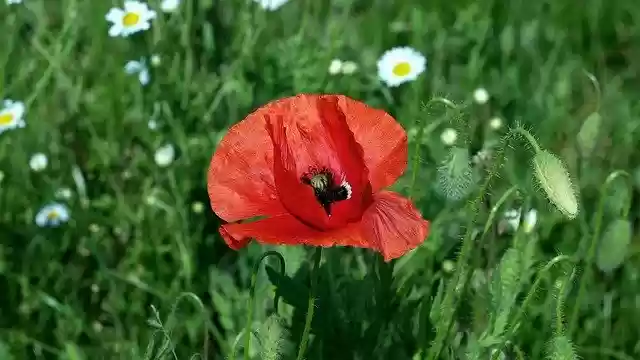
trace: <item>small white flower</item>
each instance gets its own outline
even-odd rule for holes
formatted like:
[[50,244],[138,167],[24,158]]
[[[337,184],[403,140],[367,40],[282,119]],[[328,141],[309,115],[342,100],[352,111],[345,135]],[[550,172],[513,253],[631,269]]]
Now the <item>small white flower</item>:
[[73,193],[71,189],[67,187],[63,187],[63,188],[58,189],[55,194],[55,196],[56,198],[68,200],[69,199],[72,197]]
[[492,155],[492,150],[488,148],[484,148],[480,150],[472,157],[472,162],[477,165],[485,163],[489,161]]
[[145,62],[143,58],[138,61],[132,60],[127,62],[124,67],[125,73],[132,75],[137,74],[140,83],[144,86],[148,84],[150,80],[150,74]]
[[138,32],[150,29],[150,21],[156,18],[156,12],[150,9],[146,3],[130,0],[125,0],[123,9],[114,7],[105,16],[106,20],[112,23],[112,24],[109,30],[109,36],[114,37],[119,36],[126,37]]
[[4,100],[2,108],[0,111],[0,134],[5,131],[17,128],[23,128],[25,125],[23,118],[25,111],[25,107],[22,102],[9,100]]
[[456,142],[457,138],[457,132],[456,130],[451,128],[448,128],[442,131],[440,138],[444,145],[450,146],[452,145]]
[[161,58],[159,55],[155,54],[153,54],[150,59],[150,62],[152,66],[156,67],[160,65],[161,63]]
[[35,218],[35,223],[40,227],[56,227],[63,223],[67,222],[70,217],[69,209],[64,204],[58,203],[53,203],[48,205],[47,205],[40,209]]
[[290,0],[252,0],[255,2],[265,10],[272,11],[276,10],[289,1]]
[[379,78],[389,86],[393,87],[398,86],[404,83],[416,80],[419,75],[425,71],[427,62],[425,57],[421,53],[414,49],[409,47],[397,47],[385,52],[378,61],[377,65]]
[[32,156],[29,161],[29,165],[32,170],[38,172],[43,170],[47,167],[48,163],[48,159],[46,155],[42,153],[37,153],[33,155]]
[[199,214],[203,212],[204,210],[204,205],[202,202],[198,201],[192,203],[192,211],[197,214]]
[[340,59],[335,59],[331,61],[331,62],[328,69],[329,74],[334,75],[335,75],[341,72],[342,71],[343,63]]
[[163,0],[161,3],[160,7],[163,12],[174,12],[179,6],[181,2],[181,0]]
[[175,147],[171,144],[166,144],[156,150],[154,157],[155,162],[158,166],[165,167],[172,163],[174,159],[175,155]]
[[156,130],[158,128],[158,124],[156,120],[152,119],[151,118],[148,122],[148,128],[151,130]]
[[342,65],[342,73],[346,75],[350,75],[356,72],[358,68],[358,66],[355,62],[351,61],[345,61]]
[[14,4],[18,4],[22,3],[22,0],[6,0],[6,3],[9,5]]
[[489,124],[490,128],[494,130],[497,130],[501,128],[503,123],[502,119],[499,117],[492,117],[494,118],[490,119]]
[[[518,229],[520,221],[520,210],[511,209],[505,212],[504,218],[510,230],[515,231]],[[533,230],[537,222],[537,210],[532,209],[526,213],[523,223],[524,228],[524,232],[528,234]]]
[[473,97],[475,102],[481,105],[485,104],[487,103],[489,99],[489,95],[488,91],[484,88],[477,88],[473,93]]

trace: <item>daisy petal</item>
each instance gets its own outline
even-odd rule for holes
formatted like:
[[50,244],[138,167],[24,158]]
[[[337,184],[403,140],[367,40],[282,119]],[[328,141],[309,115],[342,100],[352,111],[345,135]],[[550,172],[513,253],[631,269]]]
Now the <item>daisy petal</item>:
[[106,20],[113,23],[119,23],[123,17],[125,12],[121,9],[117,8],[111,8],[105,17]]

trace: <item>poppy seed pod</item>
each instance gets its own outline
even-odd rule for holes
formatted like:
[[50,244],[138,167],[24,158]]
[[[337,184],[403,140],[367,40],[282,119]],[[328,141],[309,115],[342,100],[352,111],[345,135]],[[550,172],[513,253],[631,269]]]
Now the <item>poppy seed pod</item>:
[[[228,223],[221,226],[220,233],[229,247],[238,249],[246,245],[251,238],[266,244],[329,246],[337,245],[369,248],[381,253],[387,261],[399,257],[422,243],[428,235],[429,222],[423,219],[411,201],[393,192],[382,190],[395,182],[407,167],[407,136],[403,128],[387,113],[342,95],[299,95],[272,102],[260,108],[232,127],[220,142],[212,158],[207,177],[209,197],[213,211]],[[246,221],[257,217],[261,220]]]

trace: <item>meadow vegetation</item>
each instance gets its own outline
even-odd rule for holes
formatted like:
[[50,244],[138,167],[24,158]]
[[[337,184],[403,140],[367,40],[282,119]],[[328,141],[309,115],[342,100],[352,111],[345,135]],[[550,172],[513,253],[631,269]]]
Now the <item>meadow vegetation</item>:
[[[106,14],[121,1],[15,0],[0,5],[0,98],[24,103],[23,124],[0,132],[0,359],[389,359],[402,360],[469,359],[640,359],[640,240],[637,229],[640,212],[640,2],[627,0],[541,1],[449,0],[417,1],[347,0],[292,0],[271,11],[250,0],[182,0],[174,11],[163,11],[159,0],[148,3],[157,13],[148,30],[125,36],[112,35]],[[393,189],[411,198],[431,225],[427,241],[409,254],[388,263],[371,250],[336,247],[324,249],[320,258],[315,248],[300,246],[263,246],[254,242],[239,251],[230,250],[217,233],[221,222],[209,208],[205,175],[212,155],[227,129],[266,102],[300,93],[340,93],[391,113],[409,133],[409,167]],[[407,45],[427,57],[426,69],[413,80],[394,87],[380,80],[376,63],[387,50]],[[306,317],[311,299],[314,318]]]

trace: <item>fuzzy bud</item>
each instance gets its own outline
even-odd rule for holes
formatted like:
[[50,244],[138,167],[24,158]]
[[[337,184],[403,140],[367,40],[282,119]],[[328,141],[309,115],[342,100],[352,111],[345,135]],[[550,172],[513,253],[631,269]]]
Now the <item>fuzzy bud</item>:
[[540,149],[532,159],[535,175],[542,189],[543,189],[551,203],[555,205],[558,210],[571,219],[577,216],[579,209],[578,200],[569,174],[563,163],[557,156],[546,150]]
[[439,192],[449,199],[454,201],[461,200],[469,194],[474,181],[473,171],[470,162],[469,154],[467,148],[456,147],[450,149],[448,157],[437,169],[438,182],[439,186],[438,188]]
[[627,256],[628,250],[632,237],[632,225],[627,219],[616,219],[608,225],[600,244],[596,259],[596,263],[599,269],[604,272],[610,272],[621,266]]
[[589,115],[582,125],[578,134],[577,135],[577,144],[579,149],[582,156],[587,156],[591,154],[595,147],[597,143],[598,135],[600,129],[601,123],[601,117],[599,113],[595,112]]

